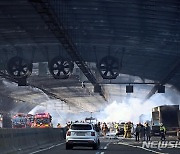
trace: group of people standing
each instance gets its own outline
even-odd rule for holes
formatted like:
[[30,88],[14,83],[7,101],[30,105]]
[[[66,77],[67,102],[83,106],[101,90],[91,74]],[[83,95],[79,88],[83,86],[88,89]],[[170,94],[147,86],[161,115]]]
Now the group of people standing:
[[150,141],[151,135],[151,129],[148,123],[145,123],[144,125],[140,123],[136,125],[135,132],[135,140],[138,141]]
[[[115,123],[108,124],[104,122],[103,123],[99,122],[95,124],[94,127],[96,131],[100,135],[106,136],[107,133],[113,131],[111,132],[115,131],[116,135],[117,136],[122,134],[123,136],[124,134],[124,138],[131,138],[133,133],[135,134],[135,141],[150,141],[151,137],[151,128],[147,122],[144,125],[140,123],[137,124],[135,128],[132,122],[128,122],[123,124]],[[161,140],[165,140],[166,129],[164,125],[162,123],[160,126],[160,134]],[[72,123],[71,121],[71,123],[67,123],[67,129],[69,129],[69,128]],[[61,126],[58,122],[57,128],[61,128]],[[121,133],[121,132],[123,128],[123,133]]]
[[[140,123],[136,125],[135,132],[135,140],[138,141],[150,141],[151,135],[151,128],[148,123],[145,123],[144,125]],[[166,129],[164,125],[162,123],[160,126],[160,131],[159,129],[160,133],[161,141],[167,139],[165,138],[166,130]]]

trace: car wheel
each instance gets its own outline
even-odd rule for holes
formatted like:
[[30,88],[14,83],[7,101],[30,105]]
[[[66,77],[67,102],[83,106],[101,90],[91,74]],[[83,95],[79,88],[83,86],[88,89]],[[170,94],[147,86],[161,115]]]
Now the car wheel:
[[73,148],[73,146],[66,143],[66,150],[69,150]]

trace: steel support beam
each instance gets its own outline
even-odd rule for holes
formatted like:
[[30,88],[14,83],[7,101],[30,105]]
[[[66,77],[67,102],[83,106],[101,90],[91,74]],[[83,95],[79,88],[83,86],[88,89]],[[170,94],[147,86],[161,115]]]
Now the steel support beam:
[[145,98],[145,101],[155,94],[158,89],[159,86],[160,85],[164,85],[170,81],[173,77],[180,67],[180,59],[178,56],[178,58],[174,64],[171,69],[168,73],[159,83],[159,85],[156,85],[155,85]]
[[90,68],[89,68],[80,54],[76,46],[73,42],[71,38],[68,34],[63,24],[57,16],[51,7],[48,0],[29,0],[38,13],[40,14],[42,18],[49,28],[53,33],[62,45],[71,58],[77,65],[81,70],[87,78],[94,86],[95,87],[100,87],[100,85],[98,84],[96,79],[90,70]]

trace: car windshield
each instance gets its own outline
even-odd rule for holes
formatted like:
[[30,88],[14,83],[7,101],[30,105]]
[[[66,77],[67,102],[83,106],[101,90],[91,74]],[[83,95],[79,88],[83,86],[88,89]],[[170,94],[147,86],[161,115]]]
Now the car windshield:
[[46,124],[47,124],[51,121],[47,118],[37,118],[36,121],[37,124],[41,124],[39,123]]
[[92,126],[87,124],[88,125],[84,124],[82,125],[80,124],[73,124],[72,126],[71,124],[71,129],[74,130],[91,130],[92,128]]
[[34,120],[34,118],[30,117],[28,117],[29,122],[33,122]]
[[25,123],[26,121],[26,119],[22,117],[17,117],[11,120],[15,123],[19,122],[20,123]]
[[152,126],[152,129],[155,130],[159,130],[160,128],[160,126]]

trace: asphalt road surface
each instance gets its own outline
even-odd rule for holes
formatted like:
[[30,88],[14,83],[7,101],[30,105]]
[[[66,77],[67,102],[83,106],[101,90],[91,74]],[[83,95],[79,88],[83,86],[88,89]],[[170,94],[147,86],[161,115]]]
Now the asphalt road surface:
[[[94,150],[90,147],[75,147],[71,150],[66,150],[65,147],[65,141],[54,145],[52,146],[46,147],[39,149],[37,149],[31,152],[28,152],[28,154],[154,154],[152,153],[161,154],[180,154],[180,148],[162,148],[161,149],[149,147],[150,148],[143,148],[142,146],[142,142],[136,142],[135,143],[134,138],[130,139],[123,139],[123,137],[116,138],[110,137],[101,137],[100,139],[101,143],[100,147],[98,150]],[[154,140],[159,140],[157,139],[151,139]],[[180,145],[178,146],[179,147],[180,147]]]

